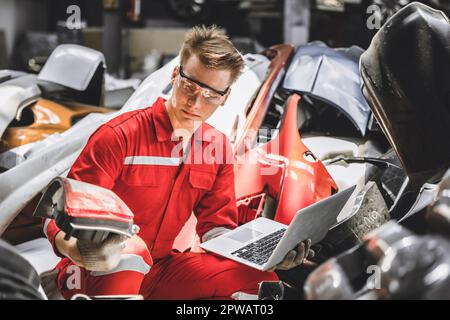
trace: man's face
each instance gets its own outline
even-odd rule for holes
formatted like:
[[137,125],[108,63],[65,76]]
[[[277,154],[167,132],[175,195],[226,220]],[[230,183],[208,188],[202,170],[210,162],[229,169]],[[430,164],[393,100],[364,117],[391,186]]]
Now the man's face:
[[219,106],[224,104],[230,92],[229,86],[231,85],[231,72],[228,70],[214,70],[206,68],[195,55],[191,55],[185,63],[180,67],[175,68],[172,75],[172,80],[173,90],[169,105],[169,111],[175,118],[179,125],[185,128],[194,128],[196,122],[198,124],[207,120]]

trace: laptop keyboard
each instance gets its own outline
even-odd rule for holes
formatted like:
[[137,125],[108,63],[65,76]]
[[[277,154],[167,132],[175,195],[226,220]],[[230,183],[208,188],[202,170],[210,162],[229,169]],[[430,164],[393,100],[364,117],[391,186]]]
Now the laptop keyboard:
[[284,234],[287,229],[281,229],[264,237],[243,247],[238,250],[231,253],[231,254],[246,260],[254,263],[258,265],[262,265],[267,262],[272,253]]

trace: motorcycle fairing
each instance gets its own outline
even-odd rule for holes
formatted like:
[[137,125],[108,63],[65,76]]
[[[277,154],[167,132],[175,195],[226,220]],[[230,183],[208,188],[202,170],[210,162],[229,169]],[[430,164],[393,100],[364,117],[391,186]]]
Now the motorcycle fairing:
[[320,41],[315,41],[298,48],[287,71],[282,87],[285,89],[305,94],[311,95],[325,102],[341,111],[354,125],[361,134],[361,136],[365,136],[371,113],[370,109],[361,91],[361,81],[358,66],[359,58],[363,51],[361,48],[354,46],[349,48],[334,49],[330,48]]
[[448,123],[450,123],[450,22],[444,13],[417,2],[409,5],[401,10],[389,20],[375,35],[367,51],[362,54],[360,61],[360,70],[364,83],[363,91],[382,130],[397,154],[412,184],[418,188],[426,182],[435,182],[450,165],[450,139],[448,139]]
[[303,143],[298,130],[297,117],[297,109],[299,105],[300,98],[299,94],[292,94],[287,103],[285,115],[278,135],[269,142],[259,147],[249,150],[243,155],[237,157],[235,168],[236,194],[237,199],[261,193],[265,191],[278,202],[274,220],[285,224],[289,224],[297,211],[326,197],[337,191],[337,186],[323,165]]
[[33,216],[54,219],[59,228],[65,232],[67,240],[71,235],[79,239],[90,240],[96,242],[101,242],[111,233],[121,234],[130,237],[135,233],[135,228],[133,223],[134,215],[125,203],[116,195],[110,190],[84,182],[62,177],[56,177],[48,186],[44,192],[34,212]]
[[0,109],[0,138],[8,126],[19,114],[20,117],[20,110],[22,109],[34,101],[40,96],[41,92],[39,88],[36,84],[36,76],[32,75],[28,75],[23,77],[15,78],[0,84],[0,97],[2,100],[2,106]]

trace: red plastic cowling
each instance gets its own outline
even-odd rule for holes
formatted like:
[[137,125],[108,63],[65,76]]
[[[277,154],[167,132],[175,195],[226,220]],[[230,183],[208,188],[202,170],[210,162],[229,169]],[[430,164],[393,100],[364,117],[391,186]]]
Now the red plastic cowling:
[[95,219],[99,218],[103,220],[114,220],[120,222],[132,222],[134,218],[134,215],[128,207],[113,191],[83,182],[67,178],[61,178],[62,184],[65,191],[65,210],[68,215],[75,218],[80,218]]
[[293,94],[288,101],[280,132],[275,138],[263,146],[249,150],[245,154],[236,156],[235,174],[236,194],[238,200],[264,192],[276,199],[278,203],[274,220],[288,225],[299,210],[329,196],[339,189],[325,167],[303,143],[298,130],[297,110],[300,99],[299,94]]
[[67,240],[72,236],[76,238],[99,242],[103,241],[111,233],[119,234],[130,237],[139,231],[138,226],[134,225],[134,215],[125,203],[112,191],[92,184],[67,178],[58,177],[51,181],[41,198],[37,206],[33,215],[37,217],[41,217],[55,220],[57,226],[65,232]]

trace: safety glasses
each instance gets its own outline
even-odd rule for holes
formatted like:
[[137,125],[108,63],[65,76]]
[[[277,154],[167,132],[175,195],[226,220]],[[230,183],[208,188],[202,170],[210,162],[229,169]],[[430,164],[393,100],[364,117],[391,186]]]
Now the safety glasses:
[[229,90],[229,88],[223,91],[220,91],[212,88],[207,85],[200,82],[196,80],[191,78],[184,73],[181,64],[179,67],[179,77],[178,86],[186,95],[191,96],[195,96],[199,91],[203,101],[208,104],[219,104],[223,102],[223,99]]

